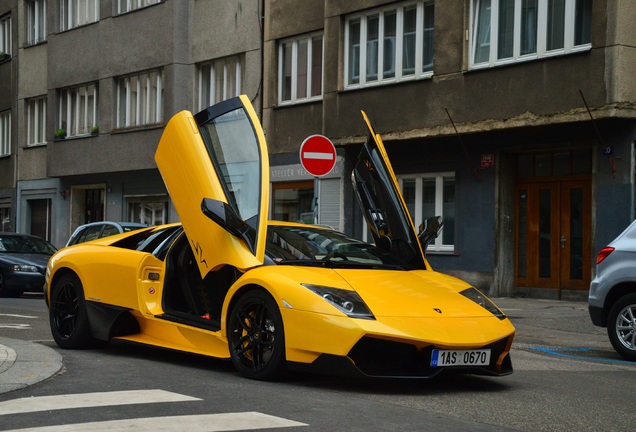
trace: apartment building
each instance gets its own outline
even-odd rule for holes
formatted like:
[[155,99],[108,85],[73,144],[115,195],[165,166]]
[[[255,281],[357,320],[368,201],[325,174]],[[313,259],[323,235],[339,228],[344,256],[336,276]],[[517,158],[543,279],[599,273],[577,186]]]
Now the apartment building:
[[[435,269],[457,275],[492,295],[522,295],[569,299],[584,299],[594,267],[595,253],[634,218],[634,160],[636,133],[636,52],[635,8],[627,0],[417,0],[397,1],[375,0],[7,0],[0,5],[0,113],[0,217],[3,229],[39,234],[61,247],[77,224],[104,219],[159,223],[179,220],[152,157],[166,120],[182,109],[194,111],[241,92],[250,96],[261,117],[270,148],[271,218],[316,221],[366,239],[368,230],[353,197],[350,174],[368,132],[359,111],[364,110],[384,141],[415,224],[432,215],[444,216],[443,234],[428,247],[427,256]],[[319,133],[331,139],[337,147],[337,165],[328,175],[314,179],[301,166],[298,151],[304,139]]]
[[274,199],[278,191],[301,198],[312,185],[311,178],[298,167],[297,150],[304,137],[320,132],[337,145],[340,167],[332,177],[318,181],[318,201],[330,207],[328,214],[338,227],[364,237],[365,226],[352,198],[349,174],[367,132],[359,111],[364,110],[383,138],[415,225],[432,214],[445,217],[443,233],[428,249],[428,259],[436,269],[462,277],[492,295],[528,295],[553,298],[585,299],[594,267],[596,251],[620,232],[634,217],[634,141],[636,137],[636,32],[633,25],[636,10],[631,2],[616,0],[524,0],[398,1],[364,0],[346,2],[316,0],[304,1],[302,9],[292,0],[266,2],[263,120],[270,146],[275,152]]
[[259,2],[132,0],[21,0],[10,2],[0,13],[2,44],[10,34],[13,56],[0,62],[0,128],[3,132],[0,159],[0,210],[4,229],[37,234],[60,246],[64,245],[73,229],[81,224],[101,220],[122,220],[156,224],[179,220],[152,157],[163,128],[173,114],[185,109],[195,112],[216,102],[242,93],[249,94],[256,107],[260,105],[262,18]]

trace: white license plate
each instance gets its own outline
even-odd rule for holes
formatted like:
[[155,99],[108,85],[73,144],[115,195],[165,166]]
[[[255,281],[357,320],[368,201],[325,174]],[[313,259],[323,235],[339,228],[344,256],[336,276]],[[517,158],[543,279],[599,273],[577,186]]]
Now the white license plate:
[[432,367],[450,366],[461,366],[468,365],[472,366],[487,365],[490,363],[491,349],[471,350],[441,350],[435,349],[432,351],[431,364]]

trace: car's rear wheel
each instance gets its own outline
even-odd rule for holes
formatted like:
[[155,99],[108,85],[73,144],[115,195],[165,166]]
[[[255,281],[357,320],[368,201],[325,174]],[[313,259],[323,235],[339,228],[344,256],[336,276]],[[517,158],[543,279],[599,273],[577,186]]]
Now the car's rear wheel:
[[632,361],[636,361],[636,293],[631,293],[622,297],[614,304],[609,313],[608,318],[608,334],[610,341],[617,352],[625,358]]
[[232,362],[241,374],[251,379],[264,380],[270,380],[279,376],[285,367],[285,342],[282,316],[275,300],[266,292],[262,290],[254,290],[242,295],[233,308],[228,323],[228,341]]
[[51,304],[49,312],[51,332],[56,343],[63,348],[81,348],[87,346],[91,339],[83,288],[80,280],[77,275],[69,273],[63,276],[54,284],[51,295]]

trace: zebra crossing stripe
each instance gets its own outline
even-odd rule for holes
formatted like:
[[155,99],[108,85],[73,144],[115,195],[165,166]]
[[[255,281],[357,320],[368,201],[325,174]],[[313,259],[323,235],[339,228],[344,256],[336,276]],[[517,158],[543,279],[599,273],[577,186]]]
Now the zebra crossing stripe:
[[169,402],[196,401],[201,399],[162,390],[132,390],[130,391],[122,391],[87,393],[23,398],[0,402],[0,415],[15,414],[44,411],[77,408],[97,407],[110,406]]
[[256,412],[240,412],[238,413],[227,413],[203,415],[177,416],[132,419],[50,426],[13,430],[8,432],[81,432],[89,431],[96,432],[116,432],[120,431],[157,432],[181,430],[203,432],[215,432],[290,427],[309,426],[306,424]]

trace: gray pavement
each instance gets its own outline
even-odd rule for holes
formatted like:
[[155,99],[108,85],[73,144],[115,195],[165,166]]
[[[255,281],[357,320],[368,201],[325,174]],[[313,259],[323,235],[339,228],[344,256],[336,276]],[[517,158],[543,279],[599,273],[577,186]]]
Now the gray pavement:
[[[591,323],[587,310],[587,303],[527,298],[494,298],[495,303],[509,316],[517,331],[513,348],[521,348],[529,344],[543,344],[551,346],[581,346],[612,351],[605,329],[594,327]],[[47,379],[59,372],[63,366],[62,356],[55,350],[40,343],[0,337],[0,394],[24,388]]]
[[2,337],[0,337],[0,394],[24,388],[47,379],[61,370],[63,364],[61,355],[56,351],[38,343]]

